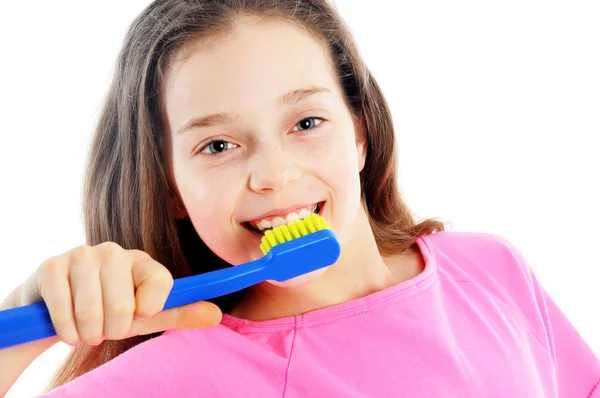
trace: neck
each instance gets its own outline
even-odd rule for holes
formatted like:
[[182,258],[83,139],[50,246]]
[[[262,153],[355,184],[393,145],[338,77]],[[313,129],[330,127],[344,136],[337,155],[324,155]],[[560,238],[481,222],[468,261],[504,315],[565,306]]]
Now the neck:
[[398,262],[394,261],[386,261],[379,253],[376,242],[365,211],[361,205],[351,233],[347,241],[343,244],[340,257],[336,263],[329,267],[323,275],[313,282],[297,287],[282,287],[266,282],[256,285],[249,289],[247,296],[231,311],[231,315],[242,318],[256,321],[273,319],[297,315],[360,298],[391,286],[399,282],[396,273],[390,268],[389,264]]

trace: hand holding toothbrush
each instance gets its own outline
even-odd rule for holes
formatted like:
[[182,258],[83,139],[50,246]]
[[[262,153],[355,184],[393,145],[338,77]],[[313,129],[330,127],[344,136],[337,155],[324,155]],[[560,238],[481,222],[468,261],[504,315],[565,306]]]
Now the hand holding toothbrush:
[[10,347],[0,351],[0,396],[3,396],[32,361],[60,340],[73,346],[83,343],[97,346],[104,340],[115,340],[172,329],[196,328],[213,326],[220,322],[222,313],[216,305],[201,301],[161,311],[174,282],[169,271],[145,252],[137,250],[127,250],[112,242],[107,242],[94,246],[81,246],[47,260],[22,284],[15,289],[0,305],[0,310],[34,304],[47,306],[57,336]]
[[221,317],[221,311],[213,303],[199,302],[161,312],[174,282],[168,269],[141,250],[126,250],[114,242],[106,242],[95,246],[81,246],[45,261],[14,293],[13,306],[23,306],[43,300],[48,308],[56,333],[63,342],[74,346],[83,342],[90,345],[98,345],[104,340],[118,340],[133,336],[173,329],[205,327],[219,324]]

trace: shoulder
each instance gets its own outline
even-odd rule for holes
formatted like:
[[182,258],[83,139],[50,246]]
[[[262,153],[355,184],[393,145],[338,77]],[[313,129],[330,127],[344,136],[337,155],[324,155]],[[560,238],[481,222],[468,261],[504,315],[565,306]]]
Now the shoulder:
[[452,231],[438,233],[429,236],[430,244],[440,275],[454,281],[467,283],[474,288],[485,291],[490,297],[494,297],[513,308],[532,305],[536,303],[536,291],[537,287],[535,277],[529,264],[519,249],[509,240],[496,234],[477,232],[457,232]]
[[426,236],[434,243],[435,248],[448,252],[453,252],[458,255],[464,254],[468,256],[474,254],[490,253],[507,254],[515,250],[514,246],[508,239],[496,234],[485,232],[444,231]]
[[504,237],[496,234],[483,232],[468,232],[444,231],[427,236],[439,266],[451,272],[459,272],[455,276],[460,278],[465,276],[460,270],[470,271],[476,274],[487,274],[492,273],[497,277],[504,276],[508,278],[521,277],[528,277],[531,272],[527,263],[521,252],[511,241]]

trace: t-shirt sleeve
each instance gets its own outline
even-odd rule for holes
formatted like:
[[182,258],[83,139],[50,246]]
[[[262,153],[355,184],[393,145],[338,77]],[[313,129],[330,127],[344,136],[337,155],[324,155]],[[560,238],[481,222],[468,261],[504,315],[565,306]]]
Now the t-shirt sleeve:
[[508,245],[527,280],[533,293],[541,321],[541,325],[545,331],[550,353],[555,363],[557,388],[560,398],[600,398],[600,360],[591,349],[564,314],[538,281],[529,264],[517,248],[508,243]]

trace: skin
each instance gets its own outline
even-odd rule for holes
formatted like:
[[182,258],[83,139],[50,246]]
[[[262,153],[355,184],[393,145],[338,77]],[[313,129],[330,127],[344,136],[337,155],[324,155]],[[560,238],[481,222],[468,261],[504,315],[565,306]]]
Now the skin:
[[[167,123],[169,172],[174,188],[172,204],[177,218],[189,216],[198,234],[212,251],[233,265],[260,258],[260,236],[243,227],[243,223],[274,209],[326,201],[322,214],[342,244],[342,256],[332,267],[279,284],[268,281],[252,287],[247,298],[232,311],[231,315],[254,320],[263,320],[299,314],[359,298],[414,277],[423,270],[424,264],[418,248],[414,247],[398,256],[384,258],[379,254],[365,210],[361,204],[359,172],[364,166],[367,146],[364,129],[345,104],[341,89],[324,46],[305,31],[288,22],[263,20],[247,17],[237,23],[233,30],[208,42],[201,43],[185,57],[172,63],[165,85],[165,110]],[[232,120],[214,120],[185,129],[191,119],[229,112]],[[296,90],[316,91],[287,102],[281,100]]]

